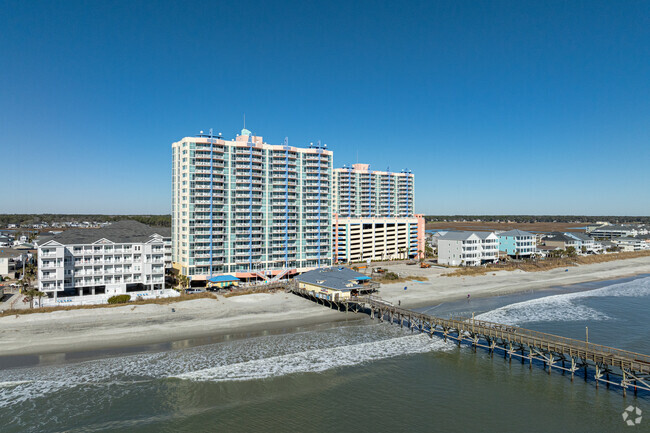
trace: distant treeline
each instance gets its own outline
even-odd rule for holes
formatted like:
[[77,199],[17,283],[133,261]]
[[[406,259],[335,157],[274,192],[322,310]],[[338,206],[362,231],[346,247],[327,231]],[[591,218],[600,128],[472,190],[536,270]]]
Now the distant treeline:
[[90,222],[111,222],[125,220],[133,220],[153,226],[171,227],[171,215],[112,215],[90,214],[0,214],[0,227],[5,227],[9,224],[21,225],[25,224],[34,225],[32,224],[46,223],[50,224],[55,223],[76,222],[80,223],[85,221]]
[[641,223],[650,224],[650,216],[590,216],[568,215],[431,215],[425,216],[426,222],[474,221],[491,222],[506,222],[508,221],[520,223],[540,223],[544,222],[571,223],[594,223],[600,221],[605,221],[618,224],[629,223]]

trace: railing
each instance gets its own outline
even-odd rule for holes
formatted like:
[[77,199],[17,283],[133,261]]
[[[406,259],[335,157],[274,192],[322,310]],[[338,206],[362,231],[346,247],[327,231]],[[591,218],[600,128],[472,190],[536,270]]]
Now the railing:
[[466,328],[468,325],[480,327],[484,329],[505,332],[512,334],[517,337],[531,339],[535,342],[539,342],[542,346],[545,344],[555,347],[562,346],[584,351],[598,352],[609,357],[629,358],[631,360],[648,364],[650,369],[650,356],[635,352],[628,351],[598,344],[590,343],[580,340],[569,338],[513,326],[504,325],[492,322],[477,320],[469,318],[457,317],[454,321],[458,323],[464,323]]
[[621,367],[628,365],[646,373],[650,373],[650,356],[643,354],[579,340],[503,324],[463,317],[453,317],[449,319],[438,318],[395,306],[377,296],[369,295],[349,299],[352,302],[369,305],[374,308],[389,308],[392,313],[422,318],[435,326],[455,330],[460,334],[466,333],[479,334],[485,337],[506,339],[512,342],[540,348],[557,353],[567,353],[596,361],[610,361],[609,365]]

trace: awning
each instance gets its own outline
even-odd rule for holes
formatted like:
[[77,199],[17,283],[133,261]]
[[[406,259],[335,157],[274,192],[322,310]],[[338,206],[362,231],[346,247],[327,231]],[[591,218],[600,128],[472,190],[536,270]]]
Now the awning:
[[222,275],[220,276],[216,276],[208,279],[208,281],[215,283],[220,282],[233,282],[240,281],[239,278],[235,277],[231,275]]

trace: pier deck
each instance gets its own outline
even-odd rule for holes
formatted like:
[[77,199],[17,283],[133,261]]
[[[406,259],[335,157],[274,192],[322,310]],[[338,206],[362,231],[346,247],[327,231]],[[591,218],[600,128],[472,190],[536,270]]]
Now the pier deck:
[[341,311],[366,312],[371,318],[389,322],[415,331],[456,341],[459,346],[463,343],[487,349],[492,355],[497,350],[503,351],[504,357],[519,357],[522,363],[528,361],[531,369],[534,361],[542,364],[549,374],[555,369],[570,373],[572,381],[576,372],[584,370],[585,381],[589,376],[588,371],[595,371],[594,378],[597,386],[602,383],[620,386],[625,396],[627,389],[633,389],[636,396],[638,389],[650,391],[650,356],[647,355],[518,327],[463,317],[439,318],[396,306],[374,295],[355,297],[339,302],[317,299],[307,292],[293,288],[292,292]]

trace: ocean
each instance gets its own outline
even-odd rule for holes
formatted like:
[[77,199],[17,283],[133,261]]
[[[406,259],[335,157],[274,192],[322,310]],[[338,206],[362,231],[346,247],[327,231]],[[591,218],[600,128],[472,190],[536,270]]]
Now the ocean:
[[[280,334],[259,333],[248,338],[222,338],[205,345],[192,341],[126,350],[122,353],[44,356],[34,365],[15,367],[15,360],[0,359],[0,432],[212,432],[264,431],[275,432],[441,431],[446,432],[539,432],[558,431],[579,432],[650,431],[650,395],[642,392],[635,398],[630,390],[624,398],[620,388],[596,387],[594,381],[577,376],[574,382],[557,370],[548,375],[541,367],[524,365],[481,350],[449,343],[359,315],[349,315],[354,318],[343,322],[296,329]],[[474,299],[429,306],[419,309],[438,316],[461,314],[581,339],[585,338],[585,327],[589,327],[589,342],[650,354],[650,275],[590,283],[498,297]],[[629,405],[644,411],[640,425],[627,427],[621,415]]]

